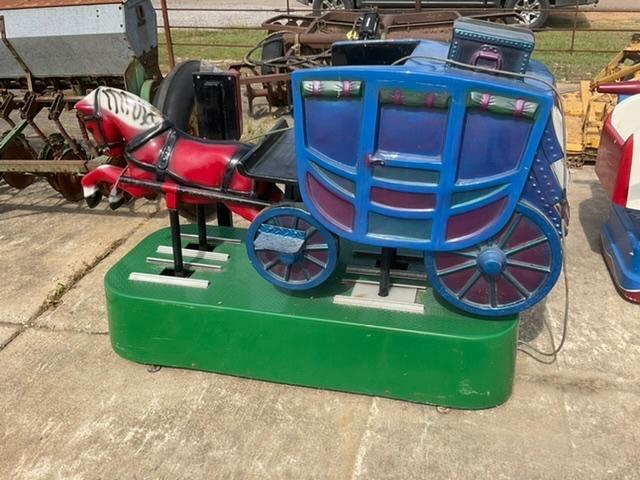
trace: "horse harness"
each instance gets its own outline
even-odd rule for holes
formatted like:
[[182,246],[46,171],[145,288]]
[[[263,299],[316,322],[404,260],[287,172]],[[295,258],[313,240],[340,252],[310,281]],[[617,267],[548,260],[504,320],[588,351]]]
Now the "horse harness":
[[[140,134],[127,144],[125,151],[125,157],[127,161],[142,169],[155,173],[156,181],[163,182],[168,178],[170,178],[177,183],[186,186],[198,188],[207,188],[189,181],[169,170],[174,154],[176,143],[182,138],[191,137],[191,136],[179,130],[168,120],[165,120],[156,126]],[[142,162],[134,157],[133,153],[151,140],[167,132],[169,129],[169,132],[157,158],[157,162],[153,164]],[[238,152],[230,159],[225,168],[221,185],[220,190],[224,192],[228,191],[234,174],[244,152],[241,147]],[[198,141],[203,141],[200,138],[192,137]],[[240,147],[244,145],[232,142]]]

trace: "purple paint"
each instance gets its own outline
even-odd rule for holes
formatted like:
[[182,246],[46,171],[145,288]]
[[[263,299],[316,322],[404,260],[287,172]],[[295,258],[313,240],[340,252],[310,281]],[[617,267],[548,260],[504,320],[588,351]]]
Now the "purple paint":
[[480,208],[474,209],[462,214],[453,216],[448,220],[446,239],[450,241],[458,240],[472,236],[481,235],[481,233],[494,225],[504,211],[508,203],[508,198],[504,197],[496,201]]
[[415,210],[431,210],[435,208],[436,198],[435,194],[428,194],[404,192],[376,187],[372,187],[370,196],[371,201],[380,205],[396,208]]
[[319,182],[312,174],[307,173],[306,177],[307,183],[307,189],[310,199],[313,204],[327,221],[343,230],[352,231],[355,214],[354,206],[336,195]]

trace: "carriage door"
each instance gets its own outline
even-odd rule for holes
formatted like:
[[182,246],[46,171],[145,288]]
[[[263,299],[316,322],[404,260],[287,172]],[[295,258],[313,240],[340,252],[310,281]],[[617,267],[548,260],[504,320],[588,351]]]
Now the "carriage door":
[[364,184],[362,194],[368,198],[368,206],[360,212],[359,225],[365,225],[365,235],[376,243],[387,241],[393,246],[412,248],[428,246],[431,242],[434,212],[436,208],[436,192],[441,179],[442,159],[451,99],[450,95],[441,88],[413,83],[409,86],[382,83],[380,89],[369,93],[377,96],[377,102],[372,101],[367,105],[377,105],[377,115],[369,115],[377,124],[363,130],[374,133],[370,143],[372,154],[366,154],[362,161]]

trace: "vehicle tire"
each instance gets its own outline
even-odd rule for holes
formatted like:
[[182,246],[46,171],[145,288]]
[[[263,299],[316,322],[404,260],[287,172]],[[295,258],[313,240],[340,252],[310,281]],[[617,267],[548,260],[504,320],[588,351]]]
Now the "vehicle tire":
[[353,10],[355,7],[353,0],[313,0],[312,4],[313,14],[317,16],[325,13],[332,10]]
[[522,21],[517,21],[515,22],[533,29],[542,27],[546,22],[549,16],[550,0],[506,0],[504,7],[512,10],[522,18]]
[[[195,116],[195,92],[192,74],[201,70],[201,62],[196,60],[188,60],[176,65],[162,81],[156,93],[153,103],[174,125],[178,129],[197,136],[197,122]],[[194,223],[197,218],[195,205],[182,205],[179,210],[181,216]],[[205,206],[206,221],[213,221],[217,216],[216,204]]]
[[201,61],[189,60],[175,66],[162,81],[159,86],[154,98],[153,103],[177,128],[191,133],[191,122],[194,111],[195,94],[192,74],[201,70]]
[[[266,61],[285,56],[284,40],[282,35],[275,35],[267,40],[263,45],[261,55],[261,60]],[[265,85],[268,90],[268,95],[267,99],[271,107],[283,107],[288,105],[287,82],[278,82],[269,86]],[[263,75],[268,75],[286,71],[288,70],[280,70],[276,67],[265,65],[260,65],[260,73]]]
[[[262,47],[261,58],[262,61],[267,61],[284,56],[284,47],[283,36],[281,35],[276,35],[266,40]],[[268,65],[261,65],[260,69],[261,75],[267,75],[277,73],[276,68]]]

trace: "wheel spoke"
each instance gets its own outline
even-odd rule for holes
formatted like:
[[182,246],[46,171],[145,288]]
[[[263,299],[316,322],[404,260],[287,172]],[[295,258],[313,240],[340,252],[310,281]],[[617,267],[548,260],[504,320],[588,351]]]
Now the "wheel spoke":
[[523,262],[515,260],[507,259],[507,265],[525,269],[538,272],[549,273],[551,272],[551,268],[547,266],[540,265],[527,262]]
[[522,251],[536,246],[549,240],[544,235],[543,237],[539,237],[512,248],[505,251],[505,255],[509,256],[518,253]]
[[277,257],[276,257],[264,265],[264,269],[267,271],[271,270],[271,269],[279,263],[280,263],[280,259]]
[[491,279],[489,285],[490,283],[490,298],[491,306],[495,308],[497,305],[497,285],[495,279]]
[[512,284],[520,294],[523,298],[527,299],[532,295],[512,274],[507,271],[503,271],[503,276],[508,282]]
[[291,272],[292,268],[291,264],[286,264],[285,266],[285,270],[283,278],[285,282],[289,282]]
[[476,266],[476,260],[470,260],[461,264],[443,269],[437,271],[437,275],[440,277],[455,273],[466,270],[472,268]]
[[304,259],[305,259],[319,267],[323,269],[326,269],[327,265],[327,263],[320,260],[316,258],[311,255],[305,253],[304,255]]
[[318,231],[316,227],[312,226],[305,232],[305,239],[308,239],[314,234]]
[[458,299],[462,299],[468,292],[476,282],[479,278],[481,274],[480,271],[476,271],[463,287],[457,294]]
[[302,264],[301,268],[303,275],[307,281],[311,279],[311,276],[308,270]]
[[327,243],[323,243],[319,244],[305,245],[304,250],[307,251],[320,251],[327,250],[329,247]]
[[515,218],[514,220],[509,226],[507,230],[503,236],[498,242],[498,246],[501,248],[505,247],[504,246],[511,237],[513,233],[519,224],[522,218],[522,215],[518,214]]

